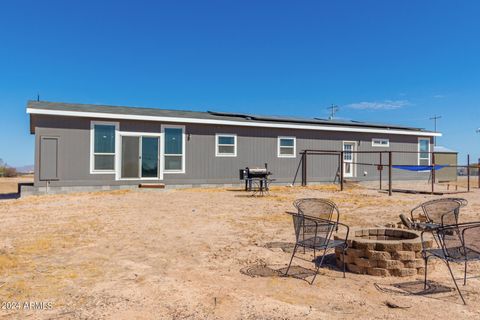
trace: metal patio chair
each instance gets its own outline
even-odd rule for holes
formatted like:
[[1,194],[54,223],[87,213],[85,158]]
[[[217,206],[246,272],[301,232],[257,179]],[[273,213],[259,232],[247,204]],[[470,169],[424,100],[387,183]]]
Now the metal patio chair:
[[308,216],[315,217],[331,221],[338,222],[340,215],[339,210],[336,204],[332,201],[327,199],[317,198],[302,198],[294,201],[293,205],[297,209],[299,214],[303,214]]
[[[332,201],[327,199],[319,198],[301,198],[294,201],[293,204],[299,214],[315,217],[338,223],[339,222],[340,214],[339,210],[336,204]],[[303,248],[304,254],[306,249]],[[338,229],[334,230],[337,231]]]
[[[480,222],[472,222],[438,227],[434,232],[440,244],[440,248],[423,248],[422,253],[425,263],[425,268],[424,289],[427,285],[428,262],[429,258],[437,258],[443,260],[446,264],[456,288],[464,304],[466,304],[465,300],[458,286],[451,268],[450,263],[453,262],[464,263],[464,273],[463,284],[466,285],[467,277],[467,266],[469,261],[480,260]],[[424,230],[421,235],[423,245],[424,232],[429,232]]]
[[[460,211],[460,208],[464,207],[468,204],[467,200],[460,198],[442,198],[438,199],[432,200],[423,203],[411,210],[410,215],[411,215],[412,227],[419,230],[432,230],[442,226],[454,224],[458,224]],[[418,216],[423,215],[425,222],[414,222],[416,214]]]
[[[314,278],[309,282],[310,286],[314,282],[319,270],[323,263],[328,250],[336,248],[342,248],[343,260],[344,262],[345,252],[347,247],[347,243],[349,228],[347,225],[329,220],[297,213],[291,213],[293,220],[296,240],[293,252],[285,274],[287,276],[296,253],[299,247],[313,249],[313,260],[316,264],[316,268]],[[339,225],[346,229],[346,233],[345,239],[334,239],[333,236],[334,232],[338,229]],[[321,257],[320,262],[317,263],[317,252],[321,252]],[[343,277],[345,277],[345,263],[343,263]]]

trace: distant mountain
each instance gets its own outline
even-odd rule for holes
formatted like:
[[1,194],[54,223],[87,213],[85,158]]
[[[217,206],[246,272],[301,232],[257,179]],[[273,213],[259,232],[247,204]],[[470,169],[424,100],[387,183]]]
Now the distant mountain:
[[24,166],[16,167],[17,172],[22,173],[30,173],[34,171],[34,165],[26,165]]

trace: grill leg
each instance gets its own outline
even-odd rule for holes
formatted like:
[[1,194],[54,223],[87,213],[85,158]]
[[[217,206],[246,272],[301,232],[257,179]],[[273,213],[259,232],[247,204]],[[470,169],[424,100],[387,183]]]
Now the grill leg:
[[344,279],[346,277],[345,274],[346,269],[345,256],[345,246],[343,246],[342,249],[342,258],[343,262],[342,260],[343,268],[343,275]]
[[467,260],[465,260],[464,273],[464,281],[463,285],[465,286],[466,285],[467,273]]
[[464,304],[466,305],[466,303],[462,294],[458,286],[453,273],[452,271],[449,263],[447,259],[446,263],[450,273],[455,285],[458,292]]

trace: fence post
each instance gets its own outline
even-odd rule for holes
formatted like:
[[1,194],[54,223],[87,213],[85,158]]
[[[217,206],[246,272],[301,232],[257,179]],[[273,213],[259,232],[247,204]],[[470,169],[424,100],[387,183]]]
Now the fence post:
[[303,180],[303,186],[306,186],[307,185],[306,178],[307,180],[306,173],[306,169],[305,171],[306,165],[306,151],[304,151],[303,156],[302,168]]
[[477,177],[478,187],[480,190],[480,157],[477,162]]
[[340,156],[340,175],[341,191],[345,190],[344,189],[344,151],[341,151]]
[[389,196],[392,196],[392,153],[393,152],[389,151]]
[[470,192],[470,156],[468,153],[467,158],[467,191]]
[[305,186],[305,169],[304,171],[305,165],[305,151],[303,151],[301,157],[301,165],[302,169],[301,174],[302,176],[301,181],[301,185],[304,186]]
[[435,176],[435,153],[432,153],[432,161],[431,178],[431,193],[433,196],[434,192]]
[[380,152],[379,155],[379,165],[380,167],[378,168],[382,170],[379,170],[379,190],[382,190],[382,177],[383,167],[382,156],[382,152]]

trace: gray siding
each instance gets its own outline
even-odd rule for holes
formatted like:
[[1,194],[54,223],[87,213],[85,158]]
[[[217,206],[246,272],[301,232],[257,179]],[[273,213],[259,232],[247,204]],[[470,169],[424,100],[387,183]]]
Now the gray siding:
[[[282,183],[291,183],[300,160],[299,152],[304,149],[321,149],[342,150],[343,141],[357,141],[358,151],[380,151],[384,150],[407,151],[417,151],[418,136],[390,135],[304,130],[227,126],[177,123],[185,126],[186,140],[186,172],[182,174],[164,173],[163,183],[168,184],[197,184],[238,183],[238,169],[246,167],[263,167],[264,163],[268,163],[269,169],[274,173],[273,178]],[[39,180],[39,143],[42,136],[59,136],[58,157],[58,181],[51,181],[51,186],[121,185],[128,184],[138,184],[143,180],[115,181],[114,174],[90,174],[90,124],[92,120],[106,121],[98,119],[32,115],[32,124],[35,129],[36,142],[35,165],[35,186],[44,186],[45,182]],[[308,181],[326,182],[333,181],[338,165],[338,158],[334,156],[317,156],[313,155],[308,158]],[[216,133],[237,133],[237,157],[215,157],[215,137]],[[108,120],[119,122],[121,131],[161,133],[161,122],[115,120]],[[277,158],[277,136],[296,136],[297,158]],[[358,165],[355,179],[364,180],[377,179],[378,173],[375,167]],[[417,164],[417,154],[395,154],[394,164]],[[372,138],[390,138],[390,148],[376,148],[371,145]],[[394,179],[406,179],[419,178],[418,174],[406,171],[394,170]],[[378,163],[378,155],[357,154],[357,162]],[[388,159],[384,157],[384,164]],[[387,177],[386,170],[383,177]]]

